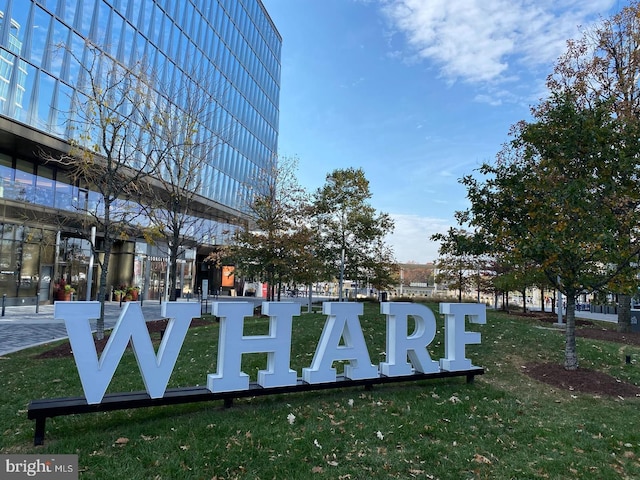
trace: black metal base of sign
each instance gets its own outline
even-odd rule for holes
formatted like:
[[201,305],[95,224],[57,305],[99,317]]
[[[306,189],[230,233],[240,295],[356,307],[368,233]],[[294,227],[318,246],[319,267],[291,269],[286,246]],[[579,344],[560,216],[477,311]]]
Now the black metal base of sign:
[[406,376],[391,377],[383,376],[355,381],[339,375],[336,382],[311,384],[298,379],[297,384],[292,386],[263,388],[253,381],[247,390],[214,393],[202,386],[167,389],[163,397],[153,399],[144,391],[106,394],[100,404],[87,404],[85,397],[68,397],[33,400],[28,405],[28,419],[36,420],[34,439],[34,445],[40,445],[44,443],[46,419],[58,416],[119,410],[219,400],[223,400],[225,407],[231,407],[234,398],[240,398],[279,394],[360,386],[370,389],[374,384],[394,383],[464,376],[468,383],[472,383],[475,376],[485,373],[483,368],[451,372],[443,371],[426,374],[418,373]]

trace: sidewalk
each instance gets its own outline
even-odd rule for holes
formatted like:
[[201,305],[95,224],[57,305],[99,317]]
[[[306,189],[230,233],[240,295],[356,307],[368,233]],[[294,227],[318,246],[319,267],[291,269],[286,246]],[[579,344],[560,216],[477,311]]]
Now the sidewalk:
[[[36,313],[36,305],[5,307],[5,316],[0,316],[0,357],[23,349],[67,338],[67,331],[63,320],[54,318],[54,305],[40,305]],[[105,329],[113,328],[125,303],[113,302],[105,302]],[[265,299],[252,297],[231,297],[225,296],[216,298],[211,297],[206,301],[201,302],[201,312],[211,312],[211,305],[213,301],[240,301],[261,304]],[[157,300],[145,300],[142,304],[142,311],[146,321],[161,319],[161,303]],[[306,299],[296,298],[286,300],[305,304]],[[179,302],[200,302],[196,299],[185,300],[180,298]],[[92,330],[96,331],[96,321],[91,321]]]
[[[603,321],[608,322],[617,323],[618,319],[617,314],[612,314],[594,313],[587,311],[580,311],[576,310],[575,317],[578,318],[599,321]],[[563,323],[566,323],[566,312],[563,311]],[[540,311],[540,308],[531,308],[530,311]],[[553,315],[557,316],[557,312]],[[551,314],[549,310],[546,311]]]
[[[54,305],[40,305],[36,314],[36,305],[24,306],[6,307],[4,316],[0,316],[0,356],[4,355],[30,347],[66,338],[67,332],[63,320],[53,318],[54,310]],[[114,326],[121,312],[120,302],[105,302],[105,329],[109,329]],[[143,303],[142,310],[146,320],[161,319],[161,306],[158,300],[148,300]],[[96,321],[91,321],[92,331],[96,331]]]

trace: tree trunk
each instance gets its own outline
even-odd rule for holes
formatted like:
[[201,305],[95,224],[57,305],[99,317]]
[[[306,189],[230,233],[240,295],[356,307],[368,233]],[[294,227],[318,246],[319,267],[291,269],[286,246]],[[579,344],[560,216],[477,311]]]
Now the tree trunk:
[[631,333],[631,296],[624,294],[620,294],[618,298],[618,322],[617,331],[625,333]]
[[105,234],[104,257],[101,266],[99,291],[100,311],[100,316],[97,320],[96,327],[96,338],[101,341],[104,337],[104,327],[105,303],[108,271],[112,246],[112,243]]
[[521,292],[523,299],[523,313],[526,313],[527,311],[527,305],[526,292],[526,288],[521,291]]
[[545,291],[544,287],[540,287],[540,296],[541,308],[541,312],[545,313]]
[[177,259],[178,255],[177,248],[172,245],[170,249],[170,253],[169,278],[169,285],[167,286],[169,295],[169,301],[177,301],[176,295],[177,273]]
[[576,370],[578,367],[578,361],[576,343],[575,307],[576,302],[576,298],[575,292],[567,292],[566,323],[565,357],[565,369],[570,370]]

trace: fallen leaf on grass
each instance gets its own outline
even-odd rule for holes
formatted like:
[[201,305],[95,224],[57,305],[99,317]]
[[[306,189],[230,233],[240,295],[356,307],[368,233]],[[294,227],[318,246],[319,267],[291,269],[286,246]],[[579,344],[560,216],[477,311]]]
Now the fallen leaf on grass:
[[126,445],[129,441],[129,439],[125,437],[119,437],[115,442],[116,445]]
[[312,473],[323,473],[323,468],[319,466],[314,466],[312,469]]
[[491,465],[492,463],[488,458],[484,456],[479,454],[475,454],[474,457],[474,461],[478,463],[482,463],[486,464]]

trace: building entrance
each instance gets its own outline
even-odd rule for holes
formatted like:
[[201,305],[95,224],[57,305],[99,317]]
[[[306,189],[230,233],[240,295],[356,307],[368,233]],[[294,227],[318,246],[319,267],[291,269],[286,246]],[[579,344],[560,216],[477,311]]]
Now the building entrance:
[[[62,237],[60,241],[58,251],[57,273],[58,280],[63,280],[75,290],[75,298],[82,299],[86,299],[89,262],[91,255],[91,246],[89,241],[85,239],[72,237]],[[96,291],[96,268],[94,265],[93,279],[91,289],[92,293]]]

